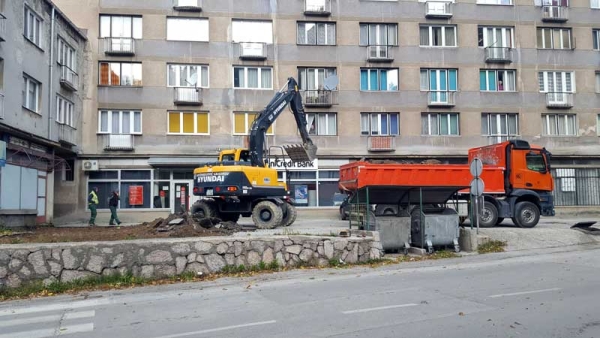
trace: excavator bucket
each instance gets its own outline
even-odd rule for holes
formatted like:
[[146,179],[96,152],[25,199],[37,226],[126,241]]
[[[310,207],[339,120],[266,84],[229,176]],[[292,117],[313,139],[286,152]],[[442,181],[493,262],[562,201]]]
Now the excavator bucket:
[[308,143],[303,145],[299,144],[285,145],[283,147],[292,161],[297,162],[313,161],[316,158],[317,148],[314,144]]

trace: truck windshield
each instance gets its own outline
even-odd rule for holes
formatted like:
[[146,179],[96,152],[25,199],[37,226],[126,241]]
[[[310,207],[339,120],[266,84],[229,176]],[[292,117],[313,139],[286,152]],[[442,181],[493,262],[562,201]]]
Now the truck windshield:
[[529,152],[526,156],[526,164],[528,169],[533,171],[542,172],[546,171],[546,167],[543,155],[541,153],[533,152]]

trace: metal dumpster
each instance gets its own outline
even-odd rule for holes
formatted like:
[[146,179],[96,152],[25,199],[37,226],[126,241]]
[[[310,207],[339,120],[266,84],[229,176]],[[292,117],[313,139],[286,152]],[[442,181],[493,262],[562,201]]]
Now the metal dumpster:
[[444,246],[453,245],[456,252],[460,250],[458,242],[459,232],[459,214],[453,209],[444,206],[440,207],[423,208],[423,213],[419,208],[415,208],[411,213],[411,243],[416,246],[423,248],[427,248],[428,253],[433,253],[433,246]]
[[411,222],[411,218],[407,211],[403,210],[398,213],[398,216],[377,216],[374,230],[379,232],[381,242],[384,251],[402,251],[406,254],[410,246]]

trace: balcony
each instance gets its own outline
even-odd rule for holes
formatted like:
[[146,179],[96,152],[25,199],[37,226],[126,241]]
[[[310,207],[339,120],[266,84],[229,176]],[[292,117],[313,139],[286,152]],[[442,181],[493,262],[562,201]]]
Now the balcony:
[[242,42],[236,44],[237,48],[237,53],[240,59],[245,60],[267,60],[267,47],[266,43],[258,43]]
[[564,22],[568,21],[568,7],[562,6],[542,6],[542,21],[547,22]]
[[331,16],[331,0],[305,0],[304,10],[304,14],[308,16]]
[[103,149],[108,151],[123,150],[134,150],[134,136],[126,134],[110,134],[108,135],[102,135],[103,141]]
[[4,119],[4,93],[0,93],[0,119]]
[[429,91],[428,94],[428,107],[451,107],[455,106],[455,96],[456,92],[452,91]]
[[202,10],[202,0],[173,0],[173,9],[178,11],[193,12],[201,12]]
[[78,75],[73,70],[68,67],[64,65],[61,65],[61,70],[60,83],[62,87],[67,89],[71,91],[77,91],[77,87],[79,82]]
[[77,145],[77,141],[76,138],[77,134],[77,130],[74,128],[68,125],[62,124],[57,122],[57,127],[58,141],[62,143],[66,143],[73,146]]
[[307,107],[330,107],[337,104],[337,91],[321,90],[306,90],[302,92],[304,100],[304,105]]
[[6,39],[6,17],[2,14],[0,12],[0,41],[5,41]]
[[368,139],[368,151],[375,152],[386,152],[395,151],[396,147],[395,140],[395,136],[369,136]]
[[429,1],[425,3],[425,18],[451,18],[453,14],[452,13],[452,3],[444,1]]
[[123,56],[131,56],[135,55],[135,39],[131,38],[119,38],[112,37],[108,38],[104,38],[104,51],[106,55]]
[[485,47],[485,63],[511,63],[513,58],[512,53],[512,48],[508,47]]
[[394,59],[392,54],[392,50],[391,46],[376,45],[367,46],[367,61],[372,62],[393,62]]
[[546,94],[546,104],[547,108],[565,109],[569,109],[573,107],[574,103],[574,94],[565,92],[550,92]]
[[202,101],[201,88],[189,87],[175,87],[174,90],[174,105],[185,105],[198,106],[202,105]]

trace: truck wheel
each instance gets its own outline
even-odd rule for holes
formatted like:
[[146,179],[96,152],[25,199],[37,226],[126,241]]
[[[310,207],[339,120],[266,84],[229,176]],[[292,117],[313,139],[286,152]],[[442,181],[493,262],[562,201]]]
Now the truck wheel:
[[501,224],[504,220],[504,218],[502,217],[498,217],[496,224],[497,225]]
[[269,201],[262,201],[254,207],[252,215],[252,219],[254,223],[258,228],[263,229],[272,229],[281,224],[283,217],[283,211],[278,205],[273,202]]
[[218,212],[214,203],[202,201],[199,201],[192,206],[191,211],[192,218],[196,220],[200,221],[200,225],[206,228],[209,228],[213,226],[212,222],[203,222],[200,220],[204,219],[219,218]]
[[297,217],[297,212],[296,208],[292,205],[288,203],[284,203],[283,207],[282,205],[282,210],[285,209],[284,214],[285,215],[282,219],[282,221],[281,225],[285,227],[292,225],[295,221]]
[[485,200],[482,213],[479,218],[479,223],[480,227],[486,228],[488,227],[492,227],[496,225],[498,217],[498,211],[496,207],[493,203],[486,201]]
[[534,203],[526,201],[516,203],[515,210],[515,216],[513,221],[516,220],[516,224],[520,227],[527,228],[532,228],[536,226],[539,221],[540,215],[540,211],[538,207]]

